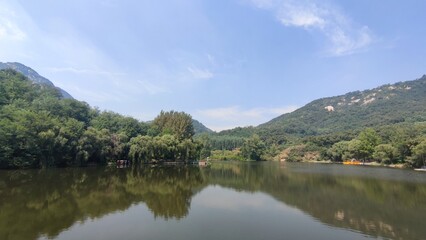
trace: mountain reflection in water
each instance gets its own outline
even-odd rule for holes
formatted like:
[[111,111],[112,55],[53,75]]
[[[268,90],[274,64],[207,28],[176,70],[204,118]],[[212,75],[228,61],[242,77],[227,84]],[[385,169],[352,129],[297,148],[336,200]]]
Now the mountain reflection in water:
[[[260,163],[214,163],[208,168],[199,168],[195,166],[135,166],[125,169],[105,168],[52,169],[46,170],[0,171],[0,239],[36,239],[41,237],[60,238],[61,234],[71,229],[78,223],[96,222],[114,215],[140,211],[140,214],[128,219],[121,217],[119,221],[114,220],[114,224],[128,225],[151,221],[166,228],[174,229],[177,235],[179,226],[190,219],[191,214],[209,224],[191,223],[198,226],[191,231],[201,231],[207,240],[208,228],[214,227],[221,234],[226,234],[227,226],[240,222],[247,225],[254,224],[258,227],[257,232],[267,231],[271,234],[273,225],[280,222],[287,226],[311,226],[297,217],[302,215],[327,227],[323,229],[341,234],[363,234],[367,237],[380,237],[394,239],[424,239],[426,232],[424,221],[426,214],[426,174],[394,169],[353,167],[335,165]],[[142,238],[136,227],[134,231],[127,233],[135,238]],[[277,216],[276,209],[284,212]],[[268,216],[257,220],[256,216]]]

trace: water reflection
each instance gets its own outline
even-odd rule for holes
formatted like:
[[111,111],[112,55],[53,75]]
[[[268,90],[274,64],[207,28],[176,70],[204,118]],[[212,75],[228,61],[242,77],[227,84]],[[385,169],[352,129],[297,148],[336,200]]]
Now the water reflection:
[[[261,193],[274,198],[284,207],[297,209],[330,226],[362,232],[371,236],[395,239],[422,239],[426,234],[426,229],[423,225],[426,214],[426,190],[425,175],[414,175],[410,172],[385,169],[342,168],[342,166],[304,165],[291,164],[280,166],[274,163],[246,164],[224,163],[201,169],[193,166],[133,167],[124,169],[106,168],[62,169],[0,172],[0,239],[36,239],[41,236],[53,238],[76,223],[99,219],[109,214],[123,212],[143,204],[160,223],[164,224],[169,220],[180,222],[186,219],[190,211],[192,198],[198,194],[200,198],[197,202],[198,209],[214,209],[241,213],[241,209],[254,209],[267,212],[265,199],[249,196]],[[220,196],[222,190],[206,191],[215,186],[234,192],[244,192],[250,195],[229,194]],[[389,175],[397,176],[397,181],[391,179]],[[215,212],[209,212],[209,219]],[[236,222],[244,219],[235,218]]]
[[[379,168],[370,168],[367,175],[364,168],[354,167],[349,168],[337,165],[313,165],[309,166],[297,164],[286,166],[286,171],[281,171],[274,165],[238,165],[216,165],[209,175],[210,183],[214,183],[240,190],[261,191],[288,205],[293,206],[309,214],[324,223],[334,226],[356,230],[372,236],[378,236],[396,239],[423,239],[426,234],[426,229],[423,225],[426,212],[426,187],[424,175],[411,176],[411,172],[399,170]],[[396,173],[401,181],[388,180]],[[406,178],[402,179],[403,174]]]
[[68,228],[78,221],[102,217],[106,214],[117,211],[124,211],[133,204],[144,202],[153,213],[155,217],[170,218],[181,218],[187,215],[192,195],[203,186],[203,179],[198,168],[182,167],[170,168],[158,168],[145,167],[132,169],[98,168],[74,169],[58,169],[43,171],[25,171],[1,172],[0,181],[0,239],[35,239],[42,234],[51,237],[57,236],[61,231]]

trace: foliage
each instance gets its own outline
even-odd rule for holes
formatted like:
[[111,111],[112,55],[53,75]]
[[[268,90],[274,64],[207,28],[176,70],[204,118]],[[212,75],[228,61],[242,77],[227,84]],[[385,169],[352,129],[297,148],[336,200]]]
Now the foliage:
[[154,161],[158,162],[167,161],[181,161],[185,162],[199,158],[201,148],[201,144],[190,139],[185,139],[180,141],[173,135],[165,134],[167,135],[153,137],[149,136],[141,136],[141,135],[131,139],[129,144],[130,146],[129,156],[131,160],[137,163],[149,163]]
[[202,159],[205,159],[211,156],[212,146],[212,144],[209,135],[204,133],[205,134],[197,135],[200,136],[195,139],[200,143],[201,148],[200,155],[201,160]]
[[[426,121],[426,77],[426,75],[421,78],[413,81],[402,82],[391,85],[386,85],[370,90],[351,92],[340,96],[324,98],[313,101],[302,107],[290,113],[284,114],[268,122],[255,127],[237,128],[230,130],[223,131],[217,134],[221,136],[230,136],[247,138],[254,134],[258,134],[263,141],[269,145],[275,144],[288,146],[300,144],[300,139],[305,139],[310,138],[310,141],[319,141],[324,147],[329,148],[335,143],[341,141],[348,141],[352,139],[361,131],[366,128],[372,128],[376,129],[385,126],[391,126],[401,124],[410,124]],[[398,151],[411,151],[406,147],[401,145]],[[324,108],[331,105],[335,111],[328,111]],[[411,154],[407,152],[399,156],[406,156]],[[320,139],[325,137],[330,139]]]
[[208,128],[200,122],[194,119],[193,118],[192,123],[194,130],[195,135],[207,133],[213,133],[213,131],[212,130]]
[[254,135],[250,138],[246,139],[241,149],[242,156],[249,160],[253,160],[258,161],[263,160],[263,155],[265,152],[266,148],[265,144],[260,138],[258,135]]
[[329,149],[328,150],[328,155],[330,160],[337,162],[341,162],[347,159],[348,159],[349,153],[349,141],[343,141],[333,144],[333,146]]
[[[327,151],[324,158],[334,161],[341,161],[353,158],[361,160],[374,160],[383,164],[408,163],[413,166],[419,166],[421,163],[421,155],[415,154],[420,152],[422,142],[426,135],[426,123],[419,123],[415,124],[399,124],[381,127],[376,129],[367,128],[360,132],[358,136],[349,141],[341,141],[334,144]],[[321,144],[315,141],[315,144],[321,145]]]
[[168,112],[161,111],[159,115],[155,118],[152,124],[154,128],[157,128],[162,135],[171,134],[181,141],[181,140],[188,139],[192,138],[194,134],[194,128],[192,122],[192,118],[190,115],[183,112],[170,111]]
[[214,134],[208,134],[204,133],[204,134],[197,135],[196,134],[195,139],[201,140],[200,139],[204,138],[203,142],[208,142],[209,146],[212,150],[232,150],[236,148],[241,148],[245,140],[246,139],[241,137],[235,136],[222,135]]
[[126,117],[114,112],[109,111],[105,111],[100,113],[95,117],[91,121],[91,126],[99,130],[107,129],[113,133],[120,133],[124,134],[130,138],[135,137],[139,135],[146,135],[149,127],[148,124],[141,122],[131,117]]
[[[260,130],[269,130],[271,133],[277,130],[284,131],[291,135],[304,136],[308,136],[353,130],[358,130],[367,127],[372,127],[381,126],[403,122],[408,123],[426,121],[426,110],[424,107],[426,104],[426,75],[421,78],[413,81],[402,82],[391,85],[385,85],[371,90],[351,92],[344,95],[333,97],[318,99],[293,112],[285,114],[257,127]],[[328,111],[324,109],[327,106],[333,106],[334,111]]]
[[282,159],[289,162],[313,161],[316,161],[320,160],[321,154],[321,149],[314,145],[310,144],[299,144],[301,145],[297,145],[289,147],[285,149],[280,157]]
[[210,159],[215,160],[219,160],[226,161],[231,160],[244,161],[245,159],[241,154],[241,150],[237,148],[238,149],[230,150],[213,150],[211,153]]
[[360,134],[358,138],[359,142],[356,146],[353,147],[357,148],[359,149],[354,149],[355,152],[357,152],[357,157],[365,160],[366,159],[371,159],[374,152],[376,146],[380,143],[381,139],[380,138],[377,134],[374,129],[370,128],[365,128]]
[[426,166],[426,138],[424,138],[418,145],[413,148],[412,164],[417,167],[424,166]]
[[[300,161],[308,159],[322,159],[340,162],[347,159],[372,160],[385,164],[394,163],[407,163],[413,166],[420,166],[424,160],[423,149],[426,133],[426,102],[424,92],[426,88],[426,76],[416,81],[399,83],[361,92],[354,92],[338,97],[319,99],[291,113],[286,114],[258,127],[237,128],[217,133],[212,132],[183,112],[172,111],[160,113],[152,123],[144,123],[130,117],[107,111],[101,112],[90,107],[87,103],[63,98],[60,92],[52,86],[43,84],[35,84],[18,72],[8,69],[0,71],[0,168],[30,168],[64,166],[82,166],[90,164],[102,164],[128,158],[140,163],[156,161],[186,161],[210,157],[220,159],[254,160],[275,159],[285,151],[288,161]],[[324,106],[334,106],[334,111],[325,111]]]
[[390,144],[379,144],[381,145],[377,145],[374,149],[374,152],[372,156],[375,160],[381,163],[389,164],[392,163],[396,163],[398,152],[396,148]]
[[[32,168],[45,167],[84,166],[90,164],[104,164],[121,159],[131,158],[138,162],[143,162],[153,160],[184,161],[198,159],[202,144],[191,139],[194,134],[192,119],[188,114],[181,112],[161,112],[152,125],[112,112],[100,112],[96,109],[92,109],[87,103],[71,99],[63,99],[57,89],[52,86],[35,84],[22,75],[12,70],[0,70],[0,168]],[[153,134],[149,137],[144,135],[149,133]]]

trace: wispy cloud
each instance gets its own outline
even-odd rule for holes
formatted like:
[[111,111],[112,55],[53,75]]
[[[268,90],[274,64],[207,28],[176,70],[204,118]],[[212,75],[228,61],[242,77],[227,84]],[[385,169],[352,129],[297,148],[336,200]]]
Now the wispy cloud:
[[119,103],[122,99],[122,98],[118,92],[113,93],[104,91],[96,91],[96,92],[90,89],[87,89],[76,86],[72,84],[66,84],[60,86],[61,88],[66,89],[72,94],[74,98],[81,100],[91,99],[90,100],[91,102],[96,104],[114,101]]
[[213,78],[214,75],[213,74],[210,70],[206,69],[202,69],[194,67],[188,67],[187,69],[191,74],[193,78],[198,79],[208,79]]
[[6,5],[0,3],[0,40],[8,40],[19,41],[24,40],[27,36],[25,32],[20,28],[17,22],[17,14]]
[[24,40],[26,37],[26,35],[16,24],[9,20],[4,18],[0,18],[0,40],[18,40],[16,41]]
[[315,31],[320,33],[329,41],[330,47],[327,48],[328,55],[335,56],[340,56],[352,54],[364,50],[375,41],[372,33],[368,26],[357,27],[356,24],[351,22],[350,18],[345,15],[334,6],[311,0],[302,0],[298,1],[292,0],[251,0],[251,3],[258,8],[264,9],[273,12],[280,23],[287,27],[300,27],[310,31]]
[[298,5],[288,2],[283,2],[277,16],[281,23],[286,26],[291,26],[309,28],[318,28],[323,29],[327,22],[326,16],[326,11],[323,10],[312,4],[301,5],[303,4]]
[[50,67],[52,68],[47,68],[47,70],[57,73],[60,72],[68,72],[76,74],[86,74],[97,75],[116,76],[122,76],[126,75],[123,73],[119,73],[106,71],[93,69],[83,69],[71,67]]
[[208,62],[211,64],[209,65],[214,65],[212,66],[216,65],[216,62],[215,57],[210,54],[206,54],[206,58],[207,56]]
[[236,127],[241,126],[253,126],[258,125],[267,121],[282,114],[292,112],[298,108],[295,106],[289,106],[277,108],[259,108],[243,109],[238,106],[229,106],[231,107],[216,108],[210,109],[200,110],[194,115],[213,130],[218,131],[222,130]]
[[149,81],[143,80],[139,80],[137,81],[144,91],[148,93],[149,94],[153,95],[161,93],[169,92],[167,89],[159,85],[153,83]]

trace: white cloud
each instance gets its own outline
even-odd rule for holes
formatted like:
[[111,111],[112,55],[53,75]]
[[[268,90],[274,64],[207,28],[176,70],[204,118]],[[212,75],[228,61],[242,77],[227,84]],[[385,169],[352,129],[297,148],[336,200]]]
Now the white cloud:
[[201,69],[194,67],[188,67],[187,69],[191,74],[193,78],[198,79],[209,79],[214,77],[213,73],[207,69]]
[[364,26],[363,28],[359,29],[356,33],[351,36],[346,32],[340,29],[336,29],[336,30],[326,34],[331,40],[334,46],[330,50],[331,54],[337,56],[346,55],[354,53],[363,50],[373,42],[373,38],[371,32],[368,27]]
[[71,67],[50,67],[52,68],[47,68],[47,70],[57,73],[60,72],[68,72],[76,74],[87,74],[96,75],[115,76],[123,76],[126,74],[122,73],[118,73],[105,71],[92,69],[83,69]]
[[212,65],[216,65],[216,62],[214,56],[213,56],[209,54],[206,55],[206,56],[208,60],[208,62]]
[[165,88],[161,86],[155,84],[149,81],[143,80],[138,80],[137,82],[141,85],[144,91],[152,95],[168,92],[169,91]]
[[5,40],[20,41],[24,40],[27,36],[25,32],[20,28],[18,22],[18,18],[15,12],[8,7],[8,6],[4,4],[0,4],[0,40]]
[[219,131],[236,127],[241,126],[241,127],[248,126],[255,126],[266,122],[277,116],[287,113],[292,112],[298,108],[295,106],[290,106],[278,108],[259,108],[243,109],[237,106],[230,106],[232,107],[215,108],[211,109],[199,110],[195,115],[196,119],[200,120],[210,128],[215,131]]
[[26,38],[26,34],[14,23],[7,19],[1,18],[0,19],[0,40],[15,40],[20,41],[25,39]]
[[368,26],[356,27],[351,22],[343,13],[333,6],[311,0],[303,0],[299,1],[291,0],[251,0],[251,3],[258,8],[268,10],[274,13],[279,22],[288,27],[301,27],[307,30],[321,33],[328,41],[330,45],[326,50],[328,55],[335,56],[349,55],[363,50],[373,43],[374,38],[372,33]]
[[284,2],[281,7],[278,11],[278,16],[277,16],[281,23],[287,26],[303,27],[308,28],[310,27],[323,28],[327,20],[322,16],[324,11],[318,8],[314,5],[308,4],[310,5],[296,5],[286,2]]

